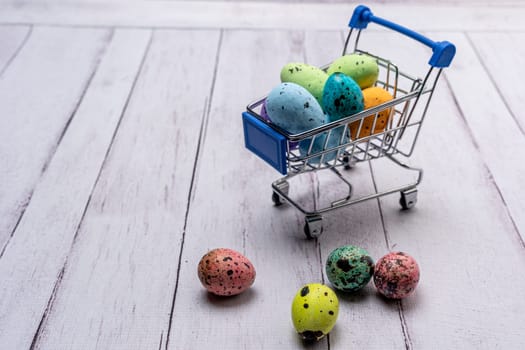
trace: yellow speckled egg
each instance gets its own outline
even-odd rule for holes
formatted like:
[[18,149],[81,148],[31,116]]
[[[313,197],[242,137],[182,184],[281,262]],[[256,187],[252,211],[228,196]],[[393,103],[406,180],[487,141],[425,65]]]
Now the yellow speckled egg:
[[304,339],[309,341],[320,340],[331,331],[335,324],[338,316],[339,306],[338,298],[332,289],[322,284],[315,283],[305,285],[298,291],[293,300],[292,305],[292,319],[295,329]]
[[[377,119],[374,126],[375,113],[364,118],[359,135],[357,135],[361,121],[358,120],[349,124],[351,139],[363,138],[375,134],[383,132],[388,124],[391,112],[391,108],[387,108],[377,113]],[[393,99],[393,96],[386,90],[380,87],[370,87],[362,91],[364,102],[364,110],[372,108]]]
[[281,82],[290,82],[301,86],[312,94],[322,107],[323,90],[328,76],[324,71],[317,67],[303,63],[287,63],[282,69],[280,74]]

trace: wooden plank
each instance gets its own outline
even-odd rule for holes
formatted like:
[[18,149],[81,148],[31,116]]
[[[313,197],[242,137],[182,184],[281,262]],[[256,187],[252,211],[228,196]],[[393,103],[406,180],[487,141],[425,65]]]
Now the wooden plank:
[[0,40],[2,44],[0,48],[0,78],[4,71],[15,58],[25,43],[30,34],[31,29],[27,26],[0,26]]
[[[479,5],[493,5],[494,3],[488,0],[444,0],[439,3],[447,4],[462,5],[460,4]],[[265,2],[272,2],[295,3],[343,3],[348,2],[345,0],[265,0]],[[411,3],[435,5],[435,0],[393,0],[388,3]],[[522,4],[521,0],[503,0],[499,2],[498,1],[498,5],[518,5]],[[384,4],[385,0],[368,0],[366,5],[375,4]],[[257,2],[261,0],[229,0],[235,2]],[[220,2],[226,0],[206,0],[209,1],[215,1]],[[175,0],[167,0],[170,1],[177,1]]]
[[[444,79],[438,85],[416,151],[409,163],[423,167],[425,171],[424,181],[419,187],[418,205],[409,212],[399,211],[397,194],[381,198],[381,209],[392,250],[402,250],[417,258],[422,272],[420,284],[414,295],[403,301],[404,318],[409,330],[409,343],[415,348],[467,348],[471,347],[492,348],[523,348],[522,326],[525,320],[525,301],[515,297],[515,291],[525,287],[525,279],[520,272],[525,261],[525,254],[508,211],[498,189],[498,179],[492,178],[488,170],[492,161],[482,149],[488,144],[483,140],[474,140],[470,130],[473,122],[484,124],[480,115],[491,113],[487,103],[481,100],[494,101],[493,96],[499,96],[493,87],[484,85],[484,75],[480,64],[470,59],[469,48],[459,35],[448,33],[446,38],[458,45],[458,55],[451,68],[446,70],[446,77],[451,81],[450,87]],[[391,49],[395,60],[404,62],[410,67],[412,63],[425,58],[428,51],[407,50],[395,45],[389,37],[376,38],[376,44]],[[374,175],[379,186],[403,179],[387,163],[373,162]],[[465,89],[470,82],[484,97],[474,106]],[[474,85],[473,71],[478,74]]]
[[[240,114],[249,102],[265,94],[279,83],[279,72],[285,62],[302,60],[305,54],[302,32],[268,31],[232,31],[226,30],[222,41],[216,83],[206,131],[206,137],[197,169],[195,192],[191,201],[181,267],[175,301],[168,349],[198,348],[203,349],[219,348],[223,349],[256,348],[268,349],[283,348],[289,349],[302,348],[302,342],[293,328],[290,311],[292,298],[303,284],[322,281],[318,247],[316,241],[307,241],[302,232],[305,218],[290,206],[274,207],[271,201],[271,182],[279,177],[278,173],[244,148],[242,126]],[[199,260],[207,251],[219,247],[228,247],[243,253],[253,262],[258,276],[251,289],[234,298],[219,298],[209,295],[200,284],[195,270]],[[313,345],[313,348],[327,348],[325,340]]]
[[[327,4],[344,3],[348,1],[344,0],[264,0],[264,2],[269,3],[281,2],[282,3],[323,3]],[[451,4],[455,5],[468,4],[472,6],[483,5],[488,5],[497,6],[489,0],[444,0],[439,3],[447,4]],[[388,2],[391,3],[398,4],[402,3],[435,5],[435,0],[395,0]],[[194,1],[217,2],[236,2],[238,3],[261,2],[260,0],[196,0]],[[500,0],[497,5],[501,6],[518,5],[522,4],[522,0]],[[368,0],[366,4],[384,4],[385,0]],[[83,0],[82,3],[99,3],[101,0]],[[12,0],[12,2],[19,3],[23,3],[23,0]],[[78,0],[65,0],[62,2],[78,2]],[[163,0],[161,1],[169,2],[180,1],[178,0]],[[109,0],[109,2],[117,2],[121,0]]]
[[[111,41],[100,65],[59,144],[56,152],[46,165],[46,170],[32,193],[31,200],[0,262],[0,277],[3,281],[0,290],[0,343],[9,348],[26,348],[39,344],[36,337],[52,308],[55,295],[64,276],[64,264],[73,243],[78,234],[77,229],[82,218],[92,190],[119,122],[147,43],[149,33],[140,31],[121,32],[117,30]],[[59,45],[70,49],[56,51],[56,47],[48,54],[43,49],[37,50],[28,44],[27,53],[37,54],[41,61],[55,59],[57,67],[64,69],[64,75],[72,75],[68,80],[49,64],[40,68],[49,68],[50,72],[39,72],[43,77],[56,76],[61,87],[77,90],[74,69],[83,72],[93,67],[91,60],[98,57],[103,41],[107,37],[105,32],[86,30],[62,30],[43,31],[35,30],[34,38],[45,45],[55,42]],[[52,136],[52,127],[43,125],[44,135],[29,135],[29,131],[38,132],[40,121],[35,121],[31,129],[26,131],[26,136],[38,146],[43,147],[44,136]],[[49,115],[35,115],[51,123],[59,112],[44,105],[42,112]],[[84,315],[84,311],[79,309],[79,305],[86,305],[83,300],[70,309],[75,312],[77,319],[71,323],[75,325],[79,315]],[[27,81],[21,71],[13,68],[21,82]],[[29,61],[25,58],[23,67],[34,73]],[[18,114],[22,122],[35,117]],[[51,103],[62,102],[59,98],[50,95]],[[32,163],[24,163],[25,171],[30,172]],[[28,99],[39,96],[29,89],[32,95],[27,95]],[[57,86],[47,86],[65,94]],[[23,96],[19,90],[24,84],[14,90]],[[43,139],[39,145],[37,136]],[[12,158],[17,154],[9,154]]]
[[468,33],[468,38],[472,43],[474,49],[479,60],[483,65],[492,83],[496,86],[502,100],[521,130],[522,134],[525,134],[525,116],[522,112],[525,107],[522,98],[521,89],[517,88],[521,82],[520,77],[525,76],[525,48],[519,44],[525,41],[525,33],[495,33],[487,32],[485,33]]
[[[165,343],[168,335],[170,312],[177,274],[181,238],[184,232],[186,212],[201,124],[210,97],[219,33],[207,31],[155,31],[147,56],[109,154],[81,224],[56,294],[41,329],[36,348],[48,349],[97,348],[150,349]],[[135,57],[142,52],[146,33],[125,32],[124,36],[126,44],[111,61],[114,66],[128,55]],[[96,100],[85,113],[96,111]]]
[[[381,298],[377,297],[372,281],[364,289],[356,293],[338,293],[340,300],[340,309],[339,320],[330,340],[331,349],[347,349],[349,345],[357,349],[382,349],[405,348],[403,325],[400,321],[400,312],[396,304],[385,304]],[[323,220],[325,231],[320,238],[321,268],[324,273],[324,264],[331,251],[338,247],[351,244],[366,249],[375,261],[387,252],[387,244],[377,200],[372,200],[338,210],[325,215]],[[306,38],[306,60],[317,66],[325,65],[341,55],[344,41],[342,32],[328,32],[308,31]],[[325,208],[332,201],[346,197],[347,186],[328,171],[316,172],[316,201]],[[345,178],[352,183],[355,198],[375,193],[368,163],[360,163],[349,171],[341,170]],[[325,283],[330,284],[325,276]],[[372,328],[374,336],[370,336]],[[385,326],[378,327],[379,323]]]
[[[316,3],[247,2],[183,1],[159,1],[111,2],[99,0],[86,3],[46,1],[24,3],[22,7],[17,1],[1,2],[0,7],[0,24],[45,24],[65,26],[116,26],[182,28],[264,28],[341,30],[346,26],[356,4],[347,2],[330,4]],[[525,30],[525,23],[521,20],[525,15],[525,7],[522,3],[512,2],[504,4],[482,4],[475,6],[468,4],[440,4],[436,6],[429,6],[425,4],[383,4],[377,3],[371,5],[372,10],[378,15],[399,23],[412,23],[412,28],[420,30],[463,30],[476,31],[499,30]]]
[[0,159],[2,159],[2,170],[0,174],[0,183],[4,184],[0,190],[0,215],[2,219],[0,225],[0,255],[13,232],[31,197],[33,190],[54,152],[87,86],[109,34],[107,30],[63,30],[55,28],[38,27],[34,29],[30,38],[16,59],[4,73],[0,83],[0,138],[4,144],[0,150]]
[[[522,246],[525,239],[525,202],[520,190],[523,186],[525,167],[523,160],[525,156],[525,138],[522,130],[518,124],[522,117],[513,117],[522,114],[518,108],[513,116],[509,107],[502,98],[510,90],[508,86],[499,91],[498,87],[491,78],[500,70],[494,67],[489,67],[490,73],[485,70],[479,57],[464,35],[457,34],[451,37],[461,49],[461,53],[458,57],[456,68],[447,75],[452,90],[457,98],[459,107],[473,135],[479,151],[486,162],[488,170],[493,178],[519,234],[521,234]],[[509,46],[505,49],[501,48],[500,54],[515,55],[515,46]],[[523,102],[518,101],[513,104],[514,109],[523,106]],[[476,86],[476,93],[472,91],[472,86]],[[476,96],[485,96],[482,100]]]

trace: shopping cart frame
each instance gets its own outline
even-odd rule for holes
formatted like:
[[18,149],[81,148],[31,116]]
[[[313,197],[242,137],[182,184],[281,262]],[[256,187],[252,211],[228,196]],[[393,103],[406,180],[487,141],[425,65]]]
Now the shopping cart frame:
[[[253,152],[285,176],[272,183],[272,200],[276,206],[288,202],[305,215],[304,233],[310,238],[319,236],[323,230],[322,220],[324,213],[368,200],[400,192],[400,204],[403,209],[411,209],[417,203],[417,187],[423,179],[423,169],[410,166],[398,158],[397,154],[409,159],[413,152],[435,88],[443,69],[449,66],[455,54],[455,46],[447,41],[436,42],[407,28],[374,15],[368,7],[359,4],[355,9],[349,23],[350,29],[346,38],[342,54],[347,54],[350,43],[355,34],[354,46],[352,52],[372,56],[377,60],[381,73],[376,85],[388,90],[394,96],[393,100],[358,113],[298,134],[291,134],[261,116],[261,109],[266,97],[261,98],[249,104],[246,111],[242,114],[246,148]],[[359,44],[362,30],[366,29],[369,23],[374,23],[402,34],[432,48],[428,71],[423,79],[401,72],[393,62],[360,49]],[[385,157],[398,166],[416,174],[416,180],[381,191],[354,198],[352,184],[340,173],[339,168],[350,169],[357,163]],[[297,175],[320,170],[329,170],[348,187],[348,191],[344,197],[333,201],[326,207],[312,210],[308,210],[289,195],[289,180]],[[380,113],[389,110],[387,125],[382,131],[375,132]],[[328,140],[335,135],[335,129],[344,129],[336,146],[328,146]],[[320,151],[312,149],[316,139],[322,137],[325,143]],[[308,150],[297,150],[297,143],[309,142]],[[363,128],[370,127],[370,133],[361,136]],[[374,119],[371,126],[365,122]],[[326,69],[330,64],[326,64],[322,69]]]

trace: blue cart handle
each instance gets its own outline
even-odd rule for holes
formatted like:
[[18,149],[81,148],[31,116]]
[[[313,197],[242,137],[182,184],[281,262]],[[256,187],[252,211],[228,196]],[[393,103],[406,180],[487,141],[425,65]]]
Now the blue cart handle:
[[370,22],[383,26],[403,34],[413,39],[418,41],[432,49],[433,53],[428,63],[433,67],[443,68],[449,66],[455,54],[456,50],[455,46],[451,43],[447,41],[435,42],[421,34],[413,31],[407,28],[387,20],[373,15],[372,11],[367,7],[359,4],[355,9],[349,23],[349,27],[357,29],[365,29]]

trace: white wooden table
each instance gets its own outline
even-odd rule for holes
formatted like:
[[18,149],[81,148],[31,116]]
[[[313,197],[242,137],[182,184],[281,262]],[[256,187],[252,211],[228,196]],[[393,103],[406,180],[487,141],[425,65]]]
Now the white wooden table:
[[[449,40],[457,46],[457,56],[439,83],[411,163],[426,170],[416,208],[401,212],[395,195],[349,207],[326,216],[323,236],[307,241],[302,233],[304,217],[291,206],[272,206],[270,183],[280,175],[244,148],[240,114],[248,103],[278,84],[280,67],[293,60],[322,65],[340,55],[346,25],[355,3],[161,2],[39,2],[2,1],[0,9],[0,349],[407,349],[525,349],[525,109],[523,81],[525,74],[525,3],[511,0],[496,5],[485,2],[431,2],[390,5],[369,3],[374,12],[441,40]],[[388,301],[377,295],[372,283],[359,293],[340,296],[340,317],[331,335],[317,344],[304,345],[293,329],[290,314],[291,300],[302,284],[325,281],[324,261],[331,250],[346,243],[361,246],[377,259],[391,250],[402,250],[417,258],[423,275],[415,294],[400,302]],[[243,252],[257,268],[257,280],[250,290],[234,298],[213,298],[200,286],[196,271],[200,257],[215,247],[228,247]],[[385,49],[402,68],[426,67],[429,51],[395,43],[398,36],[371,27],[368,41],[372,49]],[[366,191],[398,179],[383,162],[362,163],[350,171],[356,191]],[[313,174],[301,183],[316,203],[329,198],[335,188],[321,185],[320,175]]]

